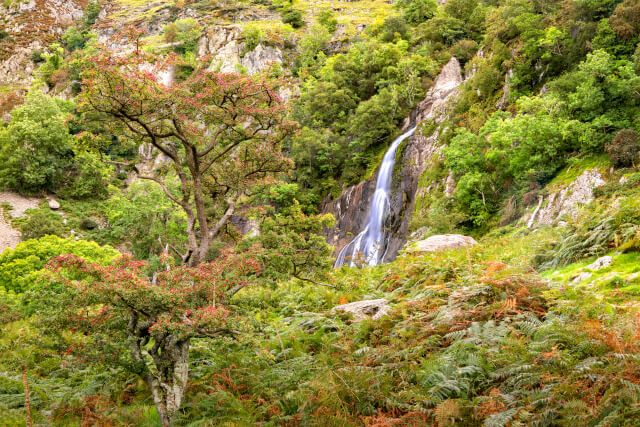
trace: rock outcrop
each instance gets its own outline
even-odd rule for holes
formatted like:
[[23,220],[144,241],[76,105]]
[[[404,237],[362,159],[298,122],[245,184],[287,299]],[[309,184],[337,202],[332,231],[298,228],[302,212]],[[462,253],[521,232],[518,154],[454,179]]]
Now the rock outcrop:
[[278,48],[267,46],[260,44],[250,51],[243,54],[245,46],[241,36],[241,28],[237,26],[218,26],[199,41],[198,52],[200,56],[207,55],[211,55],[212,59],[210,68],[219,72],[230,73],[238,72],[240,67],[245,69],[248,74],[253,75],[265,69],[272,63],[281,63],[285,60],[282,51]]
[[[457,89],[463,81],[462,71],[457,58],[452,58],[442,69],[425,98],[403,123],[403,132],[417,125],[419,130],[398,148],[400,159],[395,165],[393,186],[390,199],[390,211],[384,226],[390,231],[385,246],[383,261],[389,261],[395,258],[405,242],[411,213],[413,209],[419,179],[431,158],[439,153],[438,134],[422,135],[419,124],[427,120],[437,124],[443,123],[446,113],[447,107],[457,93]],[[375,189],[377,174],[374,174],[370,179],[345,189],[337,199],[325,199],[321,206],[324,213],[332,213],[336,219],[335,228],[324,231],[328,242],[339,250],[360,232],[365,222],[370,205],[371,197]]]
[[477,241],[471,237],[458,234],[446,234],[444,235],[434,235],[422,240],[414,242],[406,248],[406,252],[411,253],[418,253],[431,252],[450,249],[454,249],[477,245]]
[[594,199],[593,192],[594,189],[605,184],[602,174],[596,169],[587,169],[578,176],[573,182],[561,189],[551,193],[546,199],[540,196],[538,204],[535,210],[530,214],[523,217],[522,221],[529,227],[552,224],[560,220],[564,215],[575,215],[578,205],[587,203]]
[[7,34],[0,40],[0,82],[19,87],[27,87],[31,84],[32,74],[36,66],[31,57],[33,52],[43,48],[56,40],[74,20],[83,17],[83,6],[86,2],[79,0],[30,0],[26,1],[14,2],[8,8],[0,7],[0,22],[4,22],[2,29]]
[[366,300],[343,304],[335,307],[330,311],[333,313],[340,311],[350,313],[357,319],[365,319],[369,318],[373,319],[377,319],[387,314],[389,309],[388,303],[386,299],[376,299],[374,300]]
[[596,271],[602,269],[607,268],[613,264],[613,257],[611,256],[604,256],[597,259],[591,264],[585,267],[585,269]]

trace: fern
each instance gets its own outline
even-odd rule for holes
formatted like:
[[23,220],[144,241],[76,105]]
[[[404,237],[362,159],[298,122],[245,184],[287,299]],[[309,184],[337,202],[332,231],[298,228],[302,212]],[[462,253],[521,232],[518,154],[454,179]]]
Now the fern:
[[483,425],[485,427],[506,427],[508,423],[510,423],[514,418],[519,408],[512,408],[497,414],[493,414],[486,419]]

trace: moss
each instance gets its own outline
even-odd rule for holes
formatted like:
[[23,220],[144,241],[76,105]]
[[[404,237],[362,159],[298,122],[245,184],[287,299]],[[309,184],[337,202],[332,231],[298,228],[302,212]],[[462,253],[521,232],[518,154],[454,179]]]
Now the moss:
[[604,154],[596,156],[592,156],[581,158],[571,158],[568,166],[564,169],[546,186],[549,191],[555,191],[567,186],[571,183],[581,174],[586,170],[596,168],[605,173],[611,165],[608,155]]

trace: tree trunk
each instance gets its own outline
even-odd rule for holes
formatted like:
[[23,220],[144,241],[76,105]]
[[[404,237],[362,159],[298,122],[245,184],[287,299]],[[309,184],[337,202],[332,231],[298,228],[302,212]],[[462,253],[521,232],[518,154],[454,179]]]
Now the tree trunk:
[[23,373],[23,382],[25,398],[26,421],[28,427],[32,427],[32,419],[31,410],[30,395],[28,383],[27,370],[24,366]]
[[183,341],[178,341],[170,335],[160,347],[161,352],[155,351],[149,351],[154,360],[158,373],[157,375],[149,373],[145,379],[151,391],[154,402],[163,426],[169,426],[177,410],[179,409],[184,397],[189,376],[188,359],[190,342],[188,339]]
[[209,235],[209,229],[207,217],[204,200],[202,192],[202,182],[200,177],[196,177],[194,180],[194,200],[198,222],[200,239],[199,245],[196,253],[192,255],[190,266],[196,266],[205,260],[209,250],[211,238]]

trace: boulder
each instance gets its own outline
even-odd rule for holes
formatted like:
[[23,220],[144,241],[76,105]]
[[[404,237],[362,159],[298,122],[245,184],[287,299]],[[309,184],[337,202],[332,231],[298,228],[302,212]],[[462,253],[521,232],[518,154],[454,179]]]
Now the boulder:
[[384,299],[365,300],[344,304],[335,307],[330,311],[333,313],[340,311],[352,313],[356,319],[365,319],[369,318],[373,319],[377,319],[388,313],[389,306],[387,300],[383,298]]
[[48,205],[50,209],[54,210],[58,210],[60,207],[60,203],[54,199],[49,199],[48,201]]
[[449,249],[453,249],[477,245],[477,241],[471,237],[457,234],[446,234],[444,235],[434,235],[423,240],[419,240],[411,244],[406,250],[408,253],[418,253],[431,252]]
[[591,264],[584,268],[591,270],[600,270],[608,267],[612,265],[613,263],[613,258],[610,256],[605,256],[597,259]]

